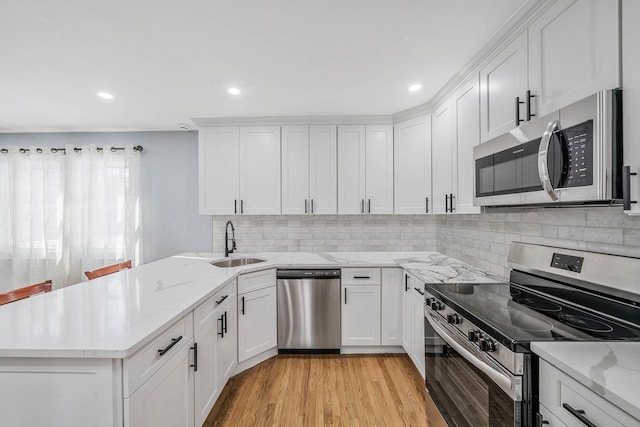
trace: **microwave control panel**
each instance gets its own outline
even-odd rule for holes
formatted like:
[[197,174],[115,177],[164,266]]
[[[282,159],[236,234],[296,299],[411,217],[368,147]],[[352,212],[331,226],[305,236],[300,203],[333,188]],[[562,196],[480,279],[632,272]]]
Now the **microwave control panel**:
[[593,184],[593,120],[588,121],[580,124],[560,131],[562,133],[567,145],[568,153],[568,165],[567,178],[565,187],[574,187],[589,186]]

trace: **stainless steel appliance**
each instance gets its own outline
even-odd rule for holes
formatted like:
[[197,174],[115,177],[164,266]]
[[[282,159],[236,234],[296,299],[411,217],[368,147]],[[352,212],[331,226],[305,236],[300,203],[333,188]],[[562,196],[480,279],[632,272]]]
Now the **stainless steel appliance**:
[[512,269],[509,283],[425,285],[425,318],[445,342],[441,349],[433,351],[426,347],[426,385],[449,426],[536,426],[537,398],[537,358],[530,350],[530,343],[537,341],[597,341],[640,340],[640,298],[637,287],[637,273],[640,269],[640,259],[514,242],[510,248],[509,262]]
[[518,127],[492,140],[474,147],[475,183],[474,206],[488,206],[569,203],[575,204],[619,202],[622,198],[622,90],[616,89],[597,93],[560,110]]
[[341,341],[341,319],[340,270],[277,270],[278,330],[278,347],[280,353],[339,353]]

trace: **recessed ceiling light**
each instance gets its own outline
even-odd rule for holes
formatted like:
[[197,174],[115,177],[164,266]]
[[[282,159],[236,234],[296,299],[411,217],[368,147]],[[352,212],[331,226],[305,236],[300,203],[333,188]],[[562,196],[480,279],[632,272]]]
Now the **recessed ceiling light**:
[[422,87],[422,85],[420,84],[414,84],[410,86],[409,89],[410,92],[414,92],[419,91]]
[[96,95],[101,98],[107,100],[111,100],[115,97],[110,93],[106,92],[99,91],[101,92],[97,92]]
[[234,87],[230,87],[227,92],[233,95],[240,95],[241,92],[239,88]]

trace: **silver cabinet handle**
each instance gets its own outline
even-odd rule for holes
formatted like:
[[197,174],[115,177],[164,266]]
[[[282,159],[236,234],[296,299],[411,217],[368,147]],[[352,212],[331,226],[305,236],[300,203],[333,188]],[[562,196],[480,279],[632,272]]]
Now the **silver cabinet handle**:
[[548,154],[551,138],[553,134],[558,128],[558,121],[556,120],[549,123],[541,139],[538,152],[538,166],[539,178],[544,190],[553,201],[557,201],[559,197],[550,180],[548,169]]

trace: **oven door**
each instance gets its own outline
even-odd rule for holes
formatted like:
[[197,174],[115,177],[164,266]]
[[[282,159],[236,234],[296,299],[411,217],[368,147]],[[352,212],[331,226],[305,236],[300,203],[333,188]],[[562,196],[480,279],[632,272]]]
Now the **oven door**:
[[424,314],[431,326],[445,342],[439,349],[425,348],[425,368],[426,386],[432,398],[449,426],[465,427],[523,426],[522,401],[522,378],[511,374],[486,355],[478,357],[475,353],[476,346],[464,339],[459,332],[450,329],[438,315],[427,309]]

